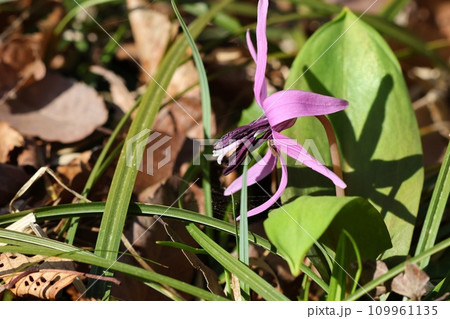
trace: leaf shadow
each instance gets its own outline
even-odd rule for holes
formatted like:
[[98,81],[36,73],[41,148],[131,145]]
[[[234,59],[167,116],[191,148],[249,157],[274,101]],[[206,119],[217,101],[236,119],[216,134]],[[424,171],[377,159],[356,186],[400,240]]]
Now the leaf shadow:
[[[420,154],[405,157],[397,160],[387,161],[372,158],[374,154],[381,136],[385,119],[387,100],[393,89],[394,85],[392,75],[386,74],[381,81],[375,99],[372,104],[359,138],[357,138],[351,121],[345,112],[339,112],[330,116],[331,121],[335,127],[337,137],[340,142],[342,155],[354,170],[349,173],[344,173],[344,178],[348,186],[346,193],[353,196],[359,196],[369,199],[382,208],[381,214],[384,218],[389,212],[408,223],[414,225],[415,217],[402,202],[395,198],[403,182],[415,174],[422,166],[422,158]],[[304,74],[309,86],[314,88],[316,93],[333,96],[310,70]],[[385,194],[377,189],[391,187],[390,193]],[[301,183],[304,188],[306,181],[302,179]],[[321,185],[326,179],[322,178]],[[318,180],[314,178],[312,182]]]

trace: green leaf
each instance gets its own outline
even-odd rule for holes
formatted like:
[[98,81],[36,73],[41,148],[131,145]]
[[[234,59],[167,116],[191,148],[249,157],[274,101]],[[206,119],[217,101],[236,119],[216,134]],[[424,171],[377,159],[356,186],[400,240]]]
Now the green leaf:
[[[436,184],[421,232],[415,255],[419,255],[424,251],[431,248],[435,243],[439,229],[449,196],[450,192],[450,144],[449,142],[446,152],[444,160],[440,170]],[[429,262],[429,257],[420,262],[419,267],[425,268]]]
[[[391,235],[393,247],[383,257],[406,256],[409,250],[423,182],[422,153],[418,127],[400,67],[392,51],[382,37],[372,28],[360,20],[348,10],[344,10],[336,19],[320,28],[307,42],[292,66],[287,84],[288,88],[307,90],[348,100],[350,105],[346,110],[330,115],[329,118],[335,130],[343,159],[344,179],[348,186],[346,190],[346,195],[366,197],[381,213]],[[322,176],[307,168],[296,165],[290,159],[289,164],[290,182],[282,198],[284,202],[303,194],[331,194],[335,192],[332,183]],[[312,117],[299,119],[287,134],[301,143],[306,141],[310,148],[312,155],[323,159],[327,165],[331,163],[326,135],[318,120]]]
[[242,111],[240,119],[237,125],[238,126],[243,126],[248,124],[258,118],[264,115],[264,114],[261,108],[257,103],[255,99],[250,106]]
[[293,275],[298,275],[300,271],[300,266],[309,248],[320,242],[334,251],[342,231],[346,230],[357,243],[362,259],[374,259],[381,253],[391,247],[389,234],[380,214],[372,205],[363,198],[349,197],[317,196],[318,197],[303,196],[269,213],[269,217],[264,223],[264,228],[269,239],[275,246],[278,252],[287,262]]
[[450,69],[448,63],[443,59],[435,52],[421,39],[409,30],[394,23],[380,16],[369,15],[365,15],[361,18],[365,22],[369,24],[385,36],[396,40],[408,46],[416,52],[421,54],[429,59],[436,65],[448,72]]
[[247,266],[235,258],[206,235],[193,224],[189,224],[186,228],[195,241],[201,246],[218,262],[226,269],[234,274],[242,281],[248,284],[251,289],[252,289],[268,301],[285,301],[290,300],[282,294]]

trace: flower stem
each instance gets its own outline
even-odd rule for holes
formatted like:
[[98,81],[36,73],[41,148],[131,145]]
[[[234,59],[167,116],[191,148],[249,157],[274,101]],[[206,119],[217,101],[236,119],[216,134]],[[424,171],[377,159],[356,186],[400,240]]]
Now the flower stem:
[[[334,173],[343,181],[343,176],[340,156],[339,149],[337,143],[336,137],[331,123],[325,115],[318,115],[317,118],[322,124],[326,132],[329,144],[333,168]],[[341,197],[345,197],[345,190],[335,185],[336,192],[336,196]]]

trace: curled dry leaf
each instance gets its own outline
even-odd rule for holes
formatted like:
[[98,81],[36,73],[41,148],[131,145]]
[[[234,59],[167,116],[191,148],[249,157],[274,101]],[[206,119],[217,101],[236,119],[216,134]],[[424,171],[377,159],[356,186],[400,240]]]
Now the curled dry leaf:
[[426,293],[427,289],[426,289],[430,279],[428,275],[422,270],[416,264],[408,263],[405,268],[405,272],[395,277],[392,282],[391,286],[393,291],[399,294],[407,297],[413,300],[420,300],[422,296]]
[[12,128],[11,128],[9,124],[5,122],[0,122],[0,163],[5,163],[9,161],[9,153],[15,148],[24,146],[25,141],[22,135],[18,132]]
[[57,74],[49,73],[44,79],[20,90],[16,99],[7,102],[0,106],[0,117],[24,135],[36,136],[50,142],[72,143],[80,140],[88,136],[98,127],[107,121],[107,111],[103,101],[94,89],[85,84],[74,81]]
[[[74,272],[74,265],[72,261],[56,257],[51,257],[45,258],[41,256],[28,257],[22,254],[10,253],[2,253],[0,256],[0,279],[4,281],[5,285],[11,282],[14,282],[9,288],[16,296],[21,297],[31,295],[41,299],[55,300],[58,293],[64,288],[72,283],[79,274]],[[27,266],[46,260],[38,265],[40,266],[35,265],[32,269],[27,271]]]

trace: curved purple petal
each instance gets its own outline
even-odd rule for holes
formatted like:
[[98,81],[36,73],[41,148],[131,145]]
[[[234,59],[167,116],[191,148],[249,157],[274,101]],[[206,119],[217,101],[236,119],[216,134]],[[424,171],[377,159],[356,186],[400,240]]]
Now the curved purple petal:
[[263,88],[266,86],[265,77],[265,73],[267,61],[267,49],[266,26],[266,21],[268,9],[268,0],[260,0],[258,3],[257,26],[256,29],[257,49],[256,54],[256,70],[254,84],[254,92],[255,98],[260,106],[263,107],[263,102],[266,97],[263,94],[266,89]]
[[343,110],[348,106],[348,102],[344,100],[310,92],[297,90],[284,90],[274,93],[265,99],[262,106],[271,125],[273,127],[288,120],[304,116],[314,116],[334,113]]
[[280,151],[297,160],[301,162],[308,167],[328,178],[337,186],[341,188],[346,188],[346,184],[334,173],[308,153],[304,148],[295,141],[273,130],[273,141],[275,145]]
[[[252,41],[250,37],[250,32],[251,31],[247,30],[246,35],[246,39],[248,48],[251,55],[254,61],[257,62],[257,54]],[[267,96],[267,82],[264,76],[264,79],[259,96],[260,101],[264,101],[264,100]],[[259,101],[258,100],[259,105],[261,105]]]
[[253,45],[253,43],[250,36],[250,31],[251,30],[247,29],[246,36],[246,40],[248,48],[249,51],[254,61],[256,62],[257,58],[256,51]]
[[[247,186],[252,185],[261,180],[272,172],[275,167],[276,163],[276,158],[269,150],[264,157],[254,165],[248,169],[247,176]],[[239,177],[228,186],[224,193],[225,196],[228,196],[238,191],[242,188],[242,175]]]
[[[247,213],[247,217],[250,217],[258,214],[263,212],[271,207],[281,196],[283,192],[287,185],[287,183],[288,177],[286,164],[281,156],[279,156],[282,172],[280,183],[278,189],[274,195],[267,201],[263,204],[257,207],[252,209]],[[241,218],[239,217],[236,219],[238,220]]]

